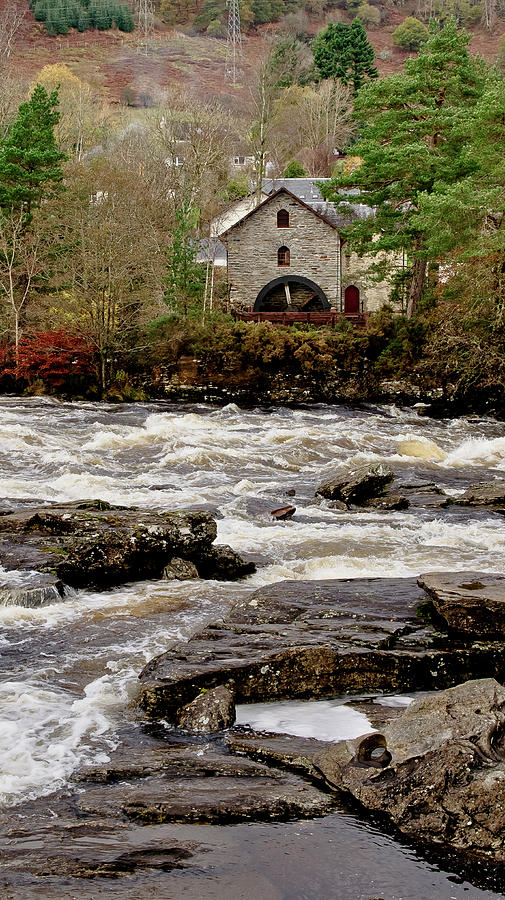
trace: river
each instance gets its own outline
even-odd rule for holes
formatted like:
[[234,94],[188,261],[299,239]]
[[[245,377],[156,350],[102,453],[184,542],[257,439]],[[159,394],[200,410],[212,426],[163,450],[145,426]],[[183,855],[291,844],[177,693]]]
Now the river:
[[[335,407],[252,409],[176,406],[159,403],[121,405],[59,402],[51,399],[1,398],[0,403],[0,511],[38,502],[99,498],[112,503],[164,510],[205,508],[218,518],[218,539],[258,562],[258,572],[240,584],[209,582],[143,582],[100,593],[81,591],[65,602],[36,609],[0,606],[0,805],[5,810],[27,799],[50,794],[84,763],[104,761],[117,742],[117,732],[131,718],[138,673],[146,661],[225,613],[237,597],[261,585],[284,579],[325,579],[346,577],[412,575],[439,569],[503,572],[505,533],[494,513],[451,510],[410,509],[404,512],[337,511],[313,497],[316,486],[343,463],[388,462],[405,481],[432,481],[455,497],[470,483],[502,475],[505,469],[505,434],[503,425],[485,417],[436,421],[409,410],[386,407],[355,410]],[[210,869],[225,865],[226,880],[203,874],[207,897],[290,898],[333,897],[345,900],[373,897],[402,900],[498,896],[456,880],[350,814],[313,822],[270,826],[258,825],[208,829]],[[268,511],[288,502],[298,507],[293,521],[273,522]],[[328,868],[331,842],[348,845],[339,872]],[[113,896],[154,896],[147,885],[137,893],[111,887],[102,891]],[[265,860],[260,872],[266,887],[254,882],[253,858],[258,854]],[[200,896],[198,884],[187,879],[181,897]],[[239,872],[243,878],[248,859],[251,887],[237,889]],[[316,855],[320,862],[309,881],[307,858]],[[79,890],[79,897],[103,896],[98,887]],[[157,897],[179,897],[179,889],[168,888]],[[17,577],[0,569],[0,585]],[[23,896],[47,896],[32,886]]]

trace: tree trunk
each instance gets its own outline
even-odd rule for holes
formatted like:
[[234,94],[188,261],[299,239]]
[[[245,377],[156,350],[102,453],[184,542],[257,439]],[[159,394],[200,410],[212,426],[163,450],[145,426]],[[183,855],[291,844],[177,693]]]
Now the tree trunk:
[[410,284],[407,308],[407,318],[411,318],[416,312],[424,289],[426,276],[427,265],[427,261],[423,259],[416,259],[413,266],[411,283]]

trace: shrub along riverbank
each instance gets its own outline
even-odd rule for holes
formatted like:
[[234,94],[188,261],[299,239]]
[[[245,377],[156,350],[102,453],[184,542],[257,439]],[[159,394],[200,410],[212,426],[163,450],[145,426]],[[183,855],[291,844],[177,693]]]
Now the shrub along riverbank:
[[51,394],[71,399],[90,398],[120,401],[159,399],[254,403],[429,402],[434,412],[453,414],[473,412],[505,416],[505,330],[482,305],[470,312],[450,299],[420,313],[414,320],[394,315],[386,309],[371,317],[365,328],[358,329],[343,320],[336,328],[285,327],[236,321],[232,317],[217,313],[203,323],[200,317],[169,316],[152,323],[146,332],[137,332],[133,348],[108,361],[109,373],[107,391],[100,392],[101,373],[95,351],[85,341],[62,332],[46,332],[22,338],[17,362],[9,348],[0,349],[0,389],[6,393]]

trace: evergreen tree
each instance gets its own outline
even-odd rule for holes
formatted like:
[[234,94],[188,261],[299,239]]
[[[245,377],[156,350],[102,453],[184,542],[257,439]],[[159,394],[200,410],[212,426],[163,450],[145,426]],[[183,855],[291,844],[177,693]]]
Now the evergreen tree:
[[360,20],[356,17],[350,26],[341,23],[331,24],[317,35],[313,47],[315,65],[321,79],[335,78],[347,85],[351,85],[356,93],[368,80],[374,79],[378,77],[377,69],[373,64],[375,53],[367,39],[366,32]]
[[63,175],[61,165],[66,156],[58,150],[53,130],[59,120],[58,103],[58,92],[47,93],[41,85],[37,85],[28,101],[20,105],[17,120],[13,123],[0,147],[0,211],[9,211],[15,209],[24,209],[27,223],[30,219],[32,208],[40,203],[42,199],[51,196],[61,183]]
[[359,251],[384,258],[383,253],[406,251],[411,263],[408,314],[415,312],[424,287],[429,250],[427,228],[419,218],[420,211],[429,196],[459,182],[476,169],[476,162],[468,151],[468,143],[472,135],[476,102],[484,90],[486,74],[480,61],[471,57],[467,51],[468,34],[459,34],[455,22],[450,22],[439,32],[433,32],[417,58],[406,61],[403,73],[386,77],[363,88],[356,97],[356,116],[365,126],[362,138],[353,149],[353,154],[362,159],[361,165],[352,174],[339,176],[325,193],[340,203],[339,188],[358,188],[366,197],[366,201],[374,210],[374,215],[349,227],[347,236],[352,246]]

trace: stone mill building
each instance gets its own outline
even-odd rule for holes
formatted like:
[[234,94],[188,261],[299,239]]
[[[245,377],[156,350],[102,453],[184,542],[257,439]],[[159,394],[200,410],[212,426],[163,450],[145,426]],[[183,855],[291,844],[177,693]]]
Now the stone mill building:
[[372,259],[349,252],[339,230],[352,219],[369,215],[373,210],[350,197],[343,216],[332,203],[323,199],[315,180],[309,178],[268,180],[264,182],[261,202],[241,216],[218,237],[227,250],[228,279],[230,303],[237,312],[272,313],[284,311],[303,312],[328,312],[332,310],[352,318],[377,310],[388,301],[391,287],[388,282],[373,282],[367,274]]

